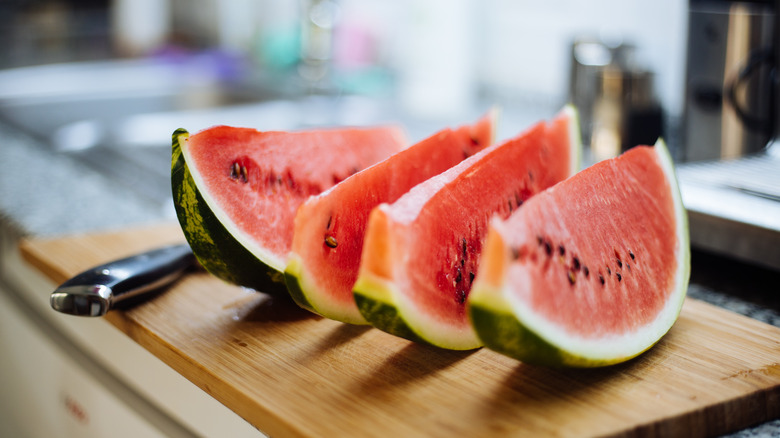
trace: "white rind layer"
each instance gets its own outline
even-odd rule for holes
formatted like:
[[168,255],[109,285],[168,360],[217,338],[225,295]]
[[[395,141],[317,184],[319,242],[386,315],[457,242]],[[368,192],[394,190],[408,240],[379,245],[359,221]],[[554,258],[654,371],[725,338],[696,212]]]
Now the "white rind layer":
[[[200,194],[210,209],[219,221],[238,242],[258,259],[272,268],[280,272],[284,271],[287,262],[274,254],[259,245],[249,234],[238,228],[232,220],[208,191],[199,189]],[[188,138],[181,143],[181,148],[184,160],[195,183],[196,187],[200,188],[206,186],[203,176],[189,152],[188,143]]]

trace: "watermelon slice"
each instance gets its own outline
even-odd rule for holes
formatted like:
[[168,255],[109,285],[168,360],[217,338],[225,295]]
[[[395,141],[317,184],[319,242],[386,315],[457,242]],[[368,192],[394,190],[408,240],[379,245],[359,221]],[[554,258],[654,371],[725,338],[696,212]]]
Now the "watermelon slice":
[[533,195],[572,175],[578,167],[580,146],[576,114],[572,107],[567,107],[550,123],[542,122],[514,138],[486,149],[444,172],[418,185],[392,204],[381,204],[370,214],[359,272],[353,293],[360,312],[375,327],[399,336],[451,349],[472,349],[481,345],[470,324],[465,305],[478,264],[489,220],[495,214],[506,217]]
[[325,192],[306,201],[299,209],[295,219],[292,249],[285,274],[290,294],[300,306],[331,319],[354,324],[367,324],[355,305],[352,288],[357,277],[365,229],[369,214],[374,207],[383,202],[393,202],[417,184],[451,167],[493,143],[496,113],[492,111],[476,123],[456,130],[445,129],[397,154],[348,178]]
[[197,258],[207,271],[230,283],[270,293],[286,293],[283,274],[292,241],[294,215],[298,208],[309,196],[318,194],[351,175],[402,150],[405,144],[405,135],[397,127],[330,129],[295,132],[263,132],[247,128],[216,126],[192,135],[182,129],[173,132],[172,189],[175,208],[182,229]]
[[690,253],[686,213],[682,204],[670,156],[662,141],[653,147],[635,147],[616,159],[599,163],[531,199],[506,221],[494,220],[491,224],[485,250],[468,304],[475,329],[487,347],[529,363],[586,367],[618,363],[638,355],[652,346],[670,329],[679,314],[687,290]]

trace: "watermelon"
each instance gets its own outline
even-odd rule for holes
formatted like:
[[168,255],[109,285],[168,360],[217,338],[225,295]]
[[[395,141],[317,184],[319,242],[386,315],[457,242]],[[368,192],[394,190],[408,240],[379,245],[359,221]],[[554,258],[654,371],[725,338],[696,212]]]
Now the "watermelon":
[[553,121],[539,123],[516,137],[490,147],[442,173],[416,186],[392,204],[381,204],[373,210],[369,218],[358,276],[353,291],[359,311],[369,323],[382,330],[411,340],[424,342],[448,349],[470,349],[479,347],[481,343],[471,326],[465,304],[479,264],[479,258],[490,219],[494,214],[505,218],[533,195],[571,176],[578,168],[580,146],[576,113],[572,107],[566,107]]
[[299,209],[295,219],[292,248],[285,274],[289,293],[300,306],[331,319],[354,324],[367,324],[354,302],[352,287],[356,280],[368,215],[375,206],[383,202],[393,202],[417,184],[449,168],[493,143],[496,113],[492,111],[476,123],[456,129],[445,129],[375,165],[353,175],[321,194],[310,198]]
[[230,283],[270,293],[286,293],[283,272],[292,241],[294,215],[300,205],[310,196],[318,194],[353,174],[402,150],[405,144],[405,135],[396,127],[326,129],[295,132],[263,132],[248,128],[216,126],[191,135],[181,128],[173,133],[172,164],[171,176],[174,205],[184,235],[202,266],[212,274]]
[[561,366],[592,367],[622,362],[645,352],[668,331],[678,317],[686,293],[690,268],[690,251],[686,213],[682,204],[670,155],[660,140],[654,147],[641,146],[630,149],[618,158],[598,163],[533,198],[507,220],[493,220],[468,305],[477,335],[487,347],[527,363]]

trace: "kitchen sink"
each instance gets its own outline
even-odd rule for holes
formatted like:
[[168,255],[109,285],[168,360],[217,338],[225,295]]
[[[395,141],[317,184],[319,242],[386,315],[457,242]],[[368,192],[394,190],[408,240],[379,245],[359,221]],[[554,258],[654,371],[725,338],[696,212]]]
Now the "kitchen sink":
[[116,119],[109,123],[94,119],[81,120],[61,126],[51,134],[50,143],[57,152],[73,157],[112,178],[131,187],[140,194],[159,204],[170,202],[170,158],[171,135],[176,128],[183,128],[193,132],[219,124],[250,127],[262,130],[292,130],[318,126],[349,125],[358,126],[385,122],[390,123],[391,119],[381,120],[381,110],[374,102],[358,98],[324,98],[311,97],[297,100],[277,100],[246,104],[197,109],[140,113]]
[[[38,139],[55,155],[69,157],[128,187],[157,205],[170,205],[170,149],[172,132],[179,127],[194,132],[218,124],[252,127],[263,130],[291,130],[317,126],[350,125],[357,126],[382,123],[397,123],[399,118],[389,104],[364,97],[342,95],[338,96],[304,95],[288,98],[275,91],[250,91],[235,82],[227,81],[216,72],[180,61],[141,59],[62,64],[20,68],[0,71],[0,118]],[[415,131],[415,123],[404,123],[405,127]],[[429,128],[420,126],[418,133]]]
[[56,64],[18,68],[0,71],[0,115],[8,121],[46,140],[61,127],[78,120],[94,120],[106,123],[128,115],[154,111],[182,109],[197,105],[214,105],[220,86],[219,78],[207,72],[197,71],[183,63],[145,59]]

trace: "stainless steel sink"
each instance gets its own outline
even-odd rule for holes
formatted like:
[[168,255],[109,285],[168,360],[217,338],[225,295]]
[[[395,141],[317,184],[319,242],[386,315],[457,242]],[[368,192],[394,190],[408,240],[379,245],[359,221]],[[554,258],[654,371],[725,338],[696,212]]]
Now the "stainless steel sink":
[[79,120],[92,119],[108,122],[127,115],[153,111],[180,109],[199,103],[208,104],[207,99],[217,91],[219,86],[219,78],[206,74],[195,74],[186,66],[175,63],[150,60],[123,60],[94,62],[58,64],[11,69],[0,72],[0,115],[10,122],[45,139],[62,126]]
[[237,84],[226,84],[218,74],[177,62],[150,60],[123,60],[41,66],[0,71],[0,118],[38,138],[55,154],[70,157],[125,185],[159,205],[170,203],[170,145],[172,131],[181,127],[193,132],[218,124],[252,127],[263,130],[291,130],[314,126],[337,125],[362,125],[397,122],[393,109],[372,99],[347,96],[300,96],[295,99],[282,99],[272,91],[246,93]]
[[[55,154],[70,156],[119,181],[126,184],[157,203],[166,202],[166,174],[169,170],[169,152],[170,132],[159,137],[159,141],[146,141],[147,147],[132,151],[122,150],[127,143],[139,143],[133,138],[127,138],[126,120],[140,114],[214,107],[222,104],[223,86],[218,76],[202,69],[194,69],[186,63],[161,60],[143,59],[57,64],[12,69],[0,71],[0,117],[38,139]],[[152,132],[138,132],[139,136],[156,135]]]
[[390,119],[382,119],[380,114],[385,114],[374,101],[343,97],[338,99],[324,98],[307,98],[294,101],[282,100],[201,109],[142,113],[119,118],[108,123],[95,119],[80,120],[59,127],[51,134],[50,141],[55,150],[79,160],[110,177],[131,187],[140,194],[160,204],[170,203],[170,159],[171,135],[174,130],[181,127],[193,132],[215,125],[245,126],[263,130],[293,130],[313,126],[348,125],[356,126],[380,123],[391,123]]

